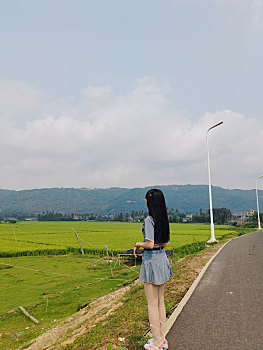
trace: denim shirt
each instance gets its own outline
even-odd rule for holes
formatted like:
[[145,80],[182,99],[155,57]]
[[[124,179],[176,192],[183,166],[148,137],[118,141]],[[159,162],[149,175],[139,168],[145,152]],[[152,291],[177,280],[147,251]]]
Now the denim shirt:
[[152,241],[156,244],[167,244],[170,242],[163,243],[165,242],[155,242],[154,237],[154,222],[151,216],[148,215],[145,219],[142,227],[143,241],[144,242],[148,241],[146,240]]

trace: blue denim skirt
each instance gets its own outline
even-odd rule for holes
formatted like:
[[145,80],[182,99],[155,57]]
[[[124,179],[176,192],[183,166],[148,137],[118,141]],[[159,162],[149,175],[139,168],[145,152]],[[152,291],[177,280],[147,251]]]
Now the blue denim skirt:
[[139,280],[141,282],[146,282],[151,283],[155,285],[160,285],[172,278],[173,276],[171,269],[170,263],[168,259],[164,249],[159,250],[144,251],[142,263],[140,271]]

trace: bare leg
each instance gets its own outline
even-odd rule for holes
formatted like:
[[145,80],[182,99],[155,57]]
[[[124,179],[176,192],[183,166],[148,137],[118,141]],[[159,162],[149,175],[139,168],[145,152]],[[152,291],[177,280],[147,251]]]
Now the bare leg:
[[158,286],[158,305],[159,313],[160,327],[160,331],[161,341],[163,342],[165,338],[166,326],[166,311],[164,301],[164,293],[165,283],[162,283],[164,284]]
[[148,304],[148,311],[150,326],[152,331],[154,342],[154,346],[158,347],[158,346],[162,344],[163,339],[160,333],[160,327],[159,306],[159,286],[148,283],[144,283],[145,292]]

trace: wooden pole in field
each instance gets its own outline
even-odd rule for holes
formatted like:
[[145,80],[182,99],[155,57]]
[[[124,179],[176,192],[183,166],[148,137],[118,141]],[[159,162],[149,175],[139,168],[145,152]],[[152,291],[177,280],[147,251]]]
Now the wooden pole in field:
[[21,306],[20,307],[21,311],[34,322],[38,324],[40,322],[32,316]]
[[16,236],[15,231],[13,225],[12,227],[15,239],[16,241]]
[[110,261],[108,249],[107,244],[105,244],[106,248],[107,255],[108,259],[108,262],[110,266],[110,269],[112,278],[113,278],[113,274],[111,265],[111,261]]
[[81,249],[82,255],[84,255],[84,251],[82,247],[81,243],[76,231],[75,231],[73,227],[72,229],[74,232],[77,238]]

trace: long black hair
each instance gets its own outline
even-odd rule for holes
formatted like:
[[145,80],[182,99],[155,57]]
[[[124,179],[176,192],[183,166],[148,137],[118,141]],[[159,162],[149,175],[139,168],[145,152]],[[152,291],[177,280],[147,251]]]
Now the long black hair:
[[154,224],[154,241],[159,244],[168,242],[170,237],[169,226],[167,211],[164,196],[161,190],[157,189],[150,189],[146,194],[145,198],[147,199],[147,206],[149,210],[149,215],[153,218]]

